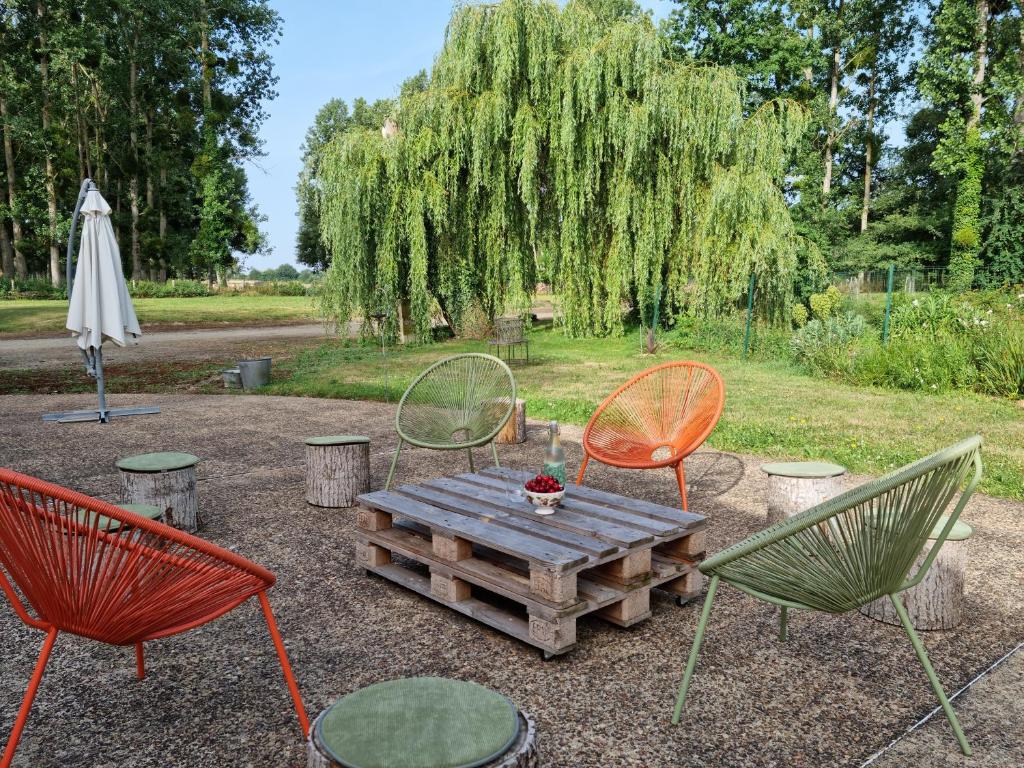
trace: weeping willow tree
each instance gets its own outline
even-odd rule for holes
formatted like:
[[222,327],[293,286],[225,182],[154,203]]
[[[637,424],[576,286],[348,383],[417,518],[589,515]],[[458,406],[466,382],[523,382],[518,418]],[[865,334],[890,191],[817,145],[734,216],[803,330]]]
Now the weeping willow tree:
[[354,129],[335,138],[325,150],[319,179],[322,237],[333,258],[323,294],[327,310],[340,318],[392,309],[406,299],[418,330],[425,339],[436,306],[456,329],[468,308],[476,304],[489,315],[528,307],[542,253],[550,264],[555,288],[562,296],[566,331],[574,336],[621,332],[625,308],[633,307],[650,318],[656,296],[664,296],[663,314],[713,316],[731,308],[744,291],[751,272],[757,275],[759,308],[764,315],[780,317],[788,310],[799,240],[780,188],[786,161],[804,129],[806,117],[800,106],[784,101],[768,102],[752,115],[742,113],[742,83],[730,70],[670,61],[657,31],[645,15],[608,21],[587,0],[573,0],[563,7],[541,0],[503,0],[498,4],[461,6],[454,13],[425,90],[403,93],[396,107],[397,133]]

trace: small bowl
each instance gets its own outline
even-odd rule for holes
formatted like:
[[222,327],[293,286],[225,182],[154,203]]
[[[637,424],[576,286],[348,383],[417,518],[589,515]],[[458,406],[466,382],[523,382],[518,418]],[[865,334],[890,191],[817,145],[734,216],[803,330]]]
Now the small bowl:
[[564,487],[563,490],[557,492],[545,493],[536,492],[524,489],[526,496],[530,502],[539,508],[535,511],[539,514],[551,514],[560,503],[565,494]]

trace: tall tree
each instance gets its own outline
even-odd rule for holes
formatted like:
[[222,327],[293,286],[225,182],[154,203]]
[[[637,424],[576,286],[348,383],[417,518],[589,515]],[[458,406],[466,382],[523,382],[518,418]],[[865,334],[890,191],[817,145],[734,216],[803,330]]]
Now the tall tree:
[[473,303],[492,315],[509,307],[526,307],[537,276],[536,252],[550,247],[570,335],[621,332],[623,301],[648,317],[659,293],[671,314],[713,315],[729,310],[755,272],[762,287],[759,306],[767,315],[784,316],[790,299],[797,251],[801,245],[780,188],[787,161],[805,127],[806,112],[791,100],[769,100],[745,117],[741,82],[730,70],[670,61],[648,16],[629,16],[610,23],[585,2],[570,1],[563,10],[550,1],[504,0],[494,5],[458,7],[424,91],[399,97],[396,135],[354,128],[331,142],[322,158],[322,229],[334,257],[325,283],[328,308],[345,318],[353,311],[389,310],[407,296],[418,328],[426,339],[435,300],[455,328]]

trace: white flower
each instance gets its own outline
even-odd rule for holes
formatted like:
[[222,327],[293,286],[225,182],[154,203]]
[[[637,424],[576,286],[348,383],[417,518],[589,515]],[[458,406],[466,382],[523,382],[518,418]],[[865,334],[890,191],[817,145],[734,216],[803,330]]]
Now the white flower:
[[919,306],[919,301],[916,299],[915,298],[912,302],[912,306],[916,307]]
[[994,314],[992,309],[988,309],[987,313],[985,314],[990,315]]

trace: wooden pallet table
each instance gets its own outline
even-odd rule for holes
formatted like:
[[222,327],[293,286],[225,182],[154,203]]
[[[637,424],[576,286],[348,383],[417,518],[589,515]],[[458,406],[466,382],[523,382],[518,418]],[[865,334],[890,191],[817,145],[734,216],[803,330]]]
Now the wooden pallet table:
[[568,483],[564,500],[552,516],[539,516],[530,503],[509,498],[506,477],[520,484],[529,479],[528,473],[491,467],[476,474],[466,474],[360,495],[356,556],[362,567],[540,649],[545,658],[570,651],[576,643],[576,619],[590,613],[625,628],[649,617],[651,588],[665,590],[681,604],[701,594],[702,577],[695,565],[704,557],[706,520],[701,515]]

